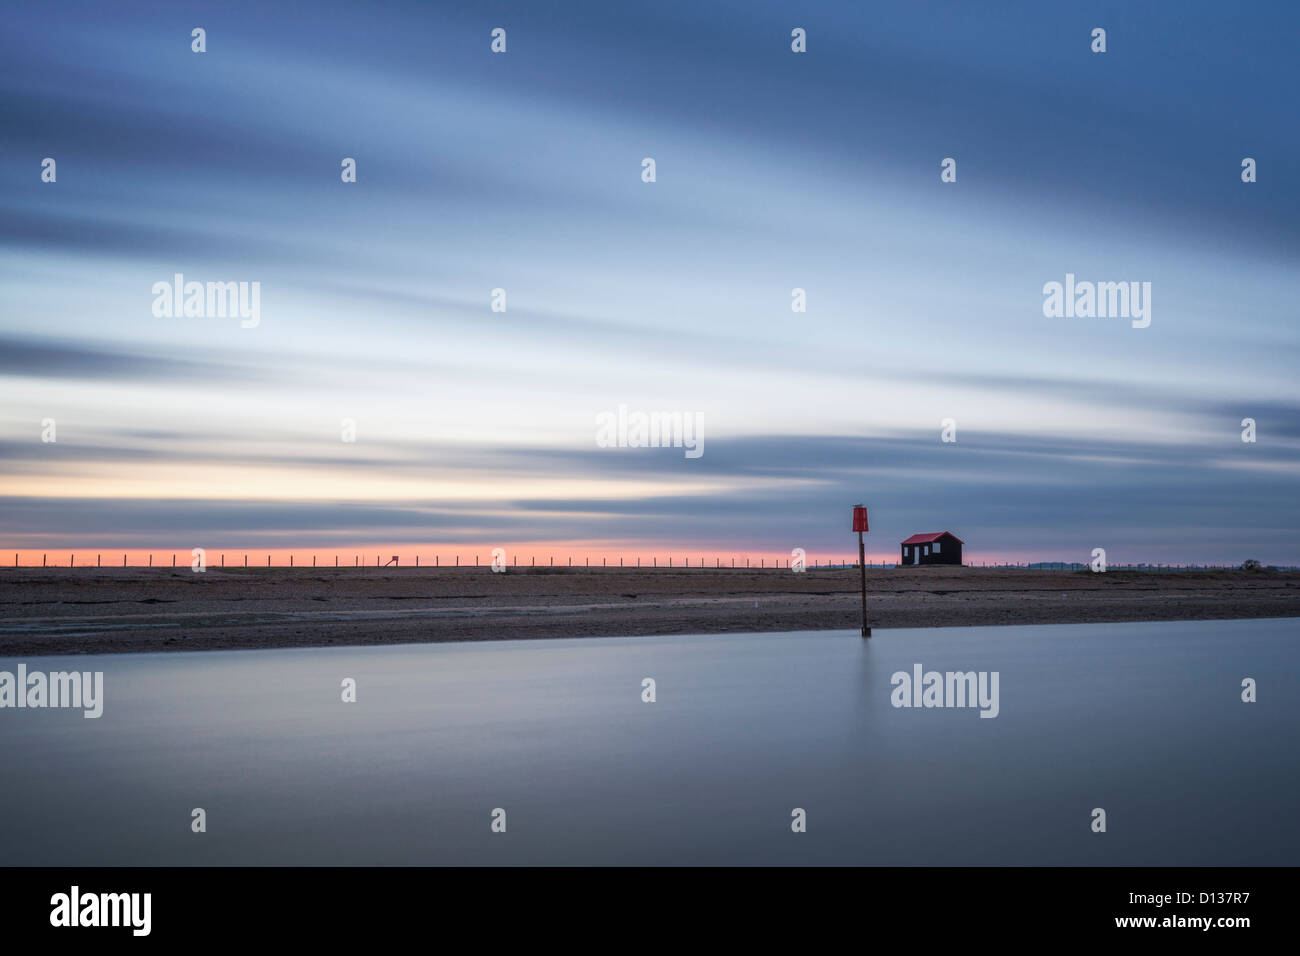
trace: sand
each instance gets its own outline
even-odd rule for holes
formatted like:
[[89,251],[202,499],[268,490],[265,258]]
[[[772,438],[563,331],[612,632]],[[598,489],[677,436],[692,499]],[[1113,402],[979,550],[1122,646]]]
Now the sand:
[[[598,569],[517,568],[498,575],[485,568],[354,569],[143,569],[0,569],[0,656],[386,644],[421,642],[858,628],[861,620],[857,569],[811,569],[801,574],[775,569]],[[1065,572],[972,568],[868,569],[869,614],[873,628],[1287,617],[1300,617],[1300,572]]]

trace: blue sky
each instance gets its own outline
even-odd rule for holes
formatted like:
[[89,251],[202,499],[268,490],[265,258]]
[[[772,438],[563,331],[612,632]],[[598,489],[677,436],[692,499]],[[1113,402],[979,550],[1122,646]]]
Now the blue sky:
[[[1085,560],[1099,546],[1115,561],[1296,561],[1300,410],[1296,395],[1300,133],[1291,118],[1298,12],[1285,5],[1236,12],[1219,4],[858,4],[854,3],[560,4],[148,4],[28,6],[7,12],[0,50],[5,137],[0,148],[0,439],[4,452],[0,542],[14,549],[438,547],[485,551],[499,542],[593,552],[846,552],[849,506],[868,501],[877,555],[914,531],[955,530],[974,556]],[[1070,273],[1082,280],[1151,282],[1152,325],[1137,330],[1122,318],[1045,318],[1042,287]],[[191,280],[260,282],[261,323],[249,329],[226,317],[155,317],[151,286],[178,273]],[[596,416],[620,405],[700,416],[706,452],[596,446]],[[357,159],[357,183],[340,182],[341,158]],[[492,28],[507,29],[507,53],[489,51]],[[1107,29],[1107,53],[1090,52],[1092,28]],[[790,52],[792,28],[806,29],[808,53]],[[957,159],[957,182],[940,183],[942,158]],[[1258,161],[1258,182],[1241,182],[1242,157]],[[207,53],[190,52],[192,28],[207,30]],[[1241,442],[1242,418],[1257,420],[1258,442]],[[57,159],[57,183],[40,181],[45,156]],[[790,311],[794,287],[806,289],[807,313]],[[492,289],[506,289],[507,312],[490,311]],[[940,442],[942,419],[956,420],[957,442]],[[655,158],[657,182],[641,182],[642,158]],[[341,419],[356,421],[357,441],[340,442]],[[57,421],[57,442],[40,441],[44,419]]]

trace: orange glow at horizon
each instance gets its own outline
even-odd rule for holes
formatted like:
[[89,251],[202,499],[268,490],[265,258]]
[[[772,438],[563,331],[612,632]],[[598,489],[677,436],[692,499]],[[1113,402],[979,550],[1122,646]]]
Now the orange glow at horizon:
[[[387,545],[370,543],[343,547],[263,548],[206,548],[204,556],[208,569],[265,567],[321,568],[390,567],[394,555],[400,568],[490,567],[493,547],[504,547],[507,567],[607,567],[644,568],[745,568],[786,568],[791,560],[791,552],[754,549],[705,549],[614,543],[608,546],[562,542],[532,542],[520,544],[507,543],[477,548],[461,545]],[[107,549],[90,546],[80,548],[38,549],[22,548],[0,554],[0,568],[102,568],[143,567],[192,569],[192,549],[160,548]],[[806,567],[856,564],[856,549],[845,548],[842,552],[807,551]],[[1011,564],[1039,560],[1035,557],[967,556],[967,566]],[[898,554],[867,552],[868,566],[895,564]]]

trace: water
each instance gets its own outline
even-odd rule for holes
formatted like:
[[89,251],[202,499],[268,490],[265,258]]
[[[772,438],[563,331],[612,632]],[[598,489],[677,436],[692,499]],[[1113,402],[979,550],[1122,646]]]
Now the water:
[[[0,709],[0,863],[7,864],[1297,864],[1300,860],[1299,802],[1300,660],[1295,619],[1239,621],[887,630],[864,642],[855,632],[814,632],[24,659],[30,670],[103,670],[106,701],[102,719],[84,720],[79,711]],[[975,709],[894,709],[890,675],[920,662],[928,670],[999,671],[1000,716],[982,720]],[[1242,678],[1258,681],[1258,704],[1240,701]],[[344,677],[358,681],[358,703],[340,702]],[[807,810],[807,833],[791,833],[792,809]],[[207,833],[190,832],[194,807],[207,810]],[[1094,807],[1107,811],[1107,833],[1090,832]],[[493,808],[506,810],[507,833],[490,832]],[[656,680],[657,702],[641,702],[644,677]]]

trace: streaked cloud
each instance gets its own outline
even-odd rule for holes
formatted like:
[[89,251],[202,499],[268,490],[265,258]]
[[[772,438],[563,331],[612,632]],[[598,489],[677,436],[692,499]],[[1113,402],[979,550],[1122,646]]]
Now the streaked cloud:
[[[979,551],[1059,558],[1099,544],[1138,560],[1292,560],[1300,402],[1295,387],[1300,199],[1288,185],[1300,132],[1279,120],[1268,91],[1295,86],[1294,10],[1225,22],[1215,3],[1105,9],[1112,51],[1093,58],[1075,13],[1021,2],[992,17],[956,1],[881,10],[852,3],[666,3],[643,7],[581,1],[554,8],[512,4],[321,5],[310,19],[252,2],[204,10],[210,52],[189,53],[190,15],[135,3],[14,10],[0,44],[7,146],[0,158],[0,358],[1,544],[146,546],[167,536],[222,541],[456,542],[509,533],[517,541],[771,549],[839,547],[846,506],[868,498],[885,536],[953,526]],[[1066,274],[1153,282],[1153,326],[1042,317],[1041,286]],[[594,446],[594,416],[620,405],[694,412],[705,422],[705,457]],[[198,281],[260,281],[263,323],[152,316],[150,287],[178,272]],[[809,31],[808,55],[787,53],[792,16]],[[508,25],[510,54],[490,56],[486,30]],[[1244,187],[1235,173],[1243,155],[1260,161],[1260,182]],[[957,157],[959,182],[940,186],[938,161]],[[58,184],[39,183],[39,161],[58,158]],[[341,157],[358,159],[358,183],[338,182]],[[660,165],[653,187],[638,181],[645,155]],[[957,420],[958,443],[939,443],[940,420]],[[808,314],[789,311],[794,286],[808,290]],[[1243,417],[1258,421],[1258,444],[1239,441]],[[44,419],[58,421],[58,443],[39,442]],[[487,307],[495,287],[509,293],[505,314]],[[341,419],[357,422],[357,443],[340,442]]]

